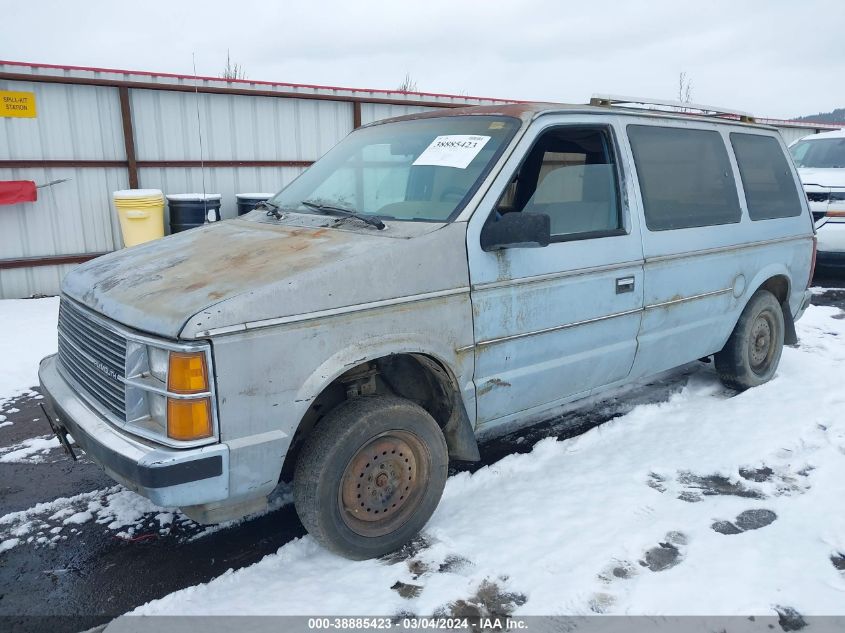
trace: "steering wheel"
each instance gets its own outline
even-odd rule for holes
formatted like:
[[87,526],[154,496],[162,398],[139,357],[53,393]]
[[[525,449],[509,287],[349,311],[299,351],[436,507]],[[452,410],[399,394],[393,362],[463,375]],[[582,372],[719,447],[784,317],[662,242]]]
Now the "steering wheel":
[[465,191],[462,187],[452,186],[452,187],[448,187],[443,190],[440,195],[439,200],[441,202],[451,201],[458,202],[465,196]]

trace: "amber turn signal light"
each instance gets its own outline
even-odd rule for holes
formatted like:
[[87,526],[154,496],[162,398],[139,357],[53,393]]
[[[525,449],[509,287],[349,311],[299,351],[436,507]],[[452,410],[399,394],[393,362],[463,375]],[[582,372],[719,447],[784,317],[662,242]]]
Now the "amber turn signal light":
[[209,390],[208,376],[205,353],[201,352],[171,352],[169,356],[168,383],[168,391],[176,393],[194,393],[205,392]]
[[168,398],[167,405],[167,433],[169,438],[184,441],[202,439],[212,436],[212,426],[210,401],[208,397],[195,399],[182,399]]

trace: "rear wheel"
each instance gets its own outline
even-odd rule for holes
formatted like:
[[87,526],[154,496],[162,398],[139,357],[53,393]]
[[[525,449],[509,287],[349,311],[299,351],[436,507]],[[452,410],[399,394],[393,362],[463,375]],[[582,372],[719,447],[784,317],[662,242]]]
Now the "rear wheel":
[[379,556],[397,549],[414,537],[429,519],[441,497],[448,471],[447,447],[439,426],[423,408],[405,399],[382,396],[362,396],[341,404],[315,427],[305,444],[297,462],[294,478],[294,499],[297,512],[306,529],[324,546],[347,558],[364,559]]
[[739,390],[744,390],[765,383],[773,377],[778,365],[782,352],[785,332],[783,311],[777,299],[770,291],[760,289],[755,293],[742,313],[734,330],[724,348],[714,356],[715,364],[721,380],[726,386]]

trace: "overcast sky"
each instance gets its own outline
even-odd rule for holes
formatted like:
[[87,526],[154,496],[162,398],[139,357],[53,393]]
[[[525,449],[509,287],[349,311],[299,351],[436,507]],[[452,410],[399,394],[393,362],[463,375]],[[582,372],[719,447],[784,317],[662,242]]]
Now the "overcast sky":
[[0,59],[182,73],[192,73],[191,55],[196,54],[197,74],[220,75],[228,48],[251,79],[372,88],[397,88],[407,71],[417,81],[419,90],[506,98],[584,103],[595,92],[677,99],[679,73],[686,72],[692,82],[692,101],[749,111],[760,116],[787,118],[845,106],[845,0],[769,1],[628,2],[531,0],[522,2],[415,0],[371,2],[365,0],[284,2],[240,0],[110,2],[73,0],[61,2],[0,0]]

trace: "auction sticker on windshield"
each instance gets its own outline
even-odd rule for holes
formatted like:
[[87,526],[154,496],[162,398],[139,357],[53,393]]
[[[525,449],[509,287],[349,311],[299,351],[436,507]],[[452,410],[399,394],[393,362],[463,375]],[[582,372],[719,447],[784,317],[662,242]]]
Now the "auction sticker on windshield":
[[479,135],[443,135],[435,138],[432,142],[419,156],[412,165],[442,166],[465,169],[479,153],[491,137]]

